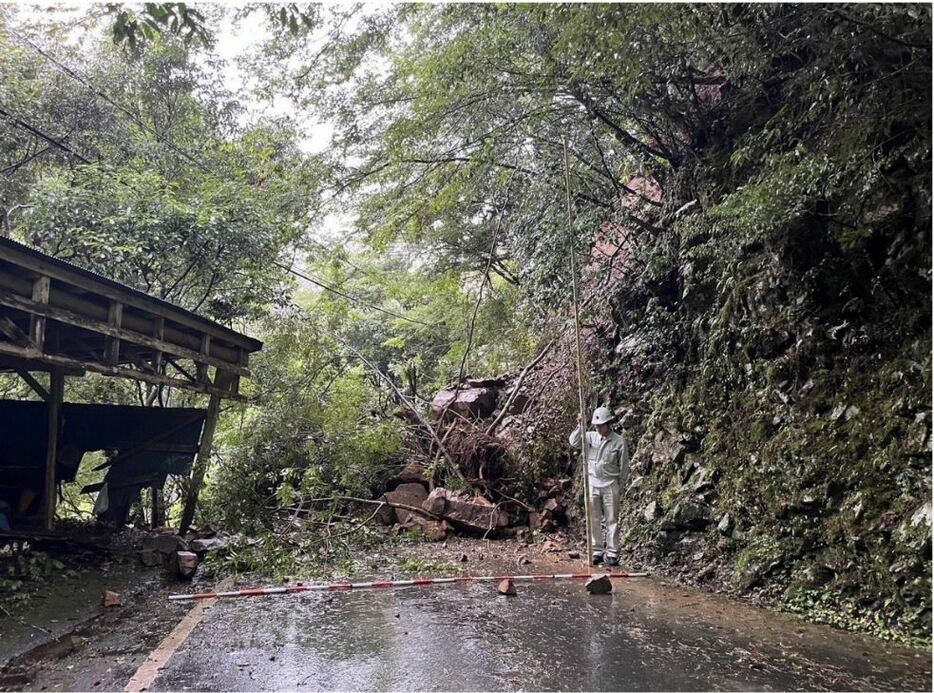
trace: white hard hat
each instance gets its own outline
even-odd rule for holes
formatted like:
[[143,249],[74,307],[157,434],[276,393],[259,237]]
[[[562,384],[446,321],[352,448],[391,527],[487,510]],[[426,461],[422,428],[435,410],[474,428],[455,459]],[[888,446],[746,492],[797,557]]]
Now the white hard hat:
[[601,406],[596,409],[593,414],[591,423],[595,425],[600,424],[606,424],[612,421],[615,417],[611,410],[609,408]]

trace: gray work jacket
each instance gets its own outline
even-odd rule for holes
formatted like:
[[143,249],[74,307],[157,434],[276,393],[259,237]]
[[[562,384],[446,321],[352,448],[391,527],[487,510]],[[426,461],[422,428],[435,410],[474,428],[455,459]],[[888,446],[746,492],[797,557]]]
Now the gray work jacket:
[[[595,431],[587,431],[588,469],[589,481],[591,488],[604,488],[618,481],[622,486],[628,478],[629,464],[629,454],[625,439],[615,431],[611,431],[605,438]],[[580,450],[582,439],[579,425],[571,434],[569,438],[570,446]]]

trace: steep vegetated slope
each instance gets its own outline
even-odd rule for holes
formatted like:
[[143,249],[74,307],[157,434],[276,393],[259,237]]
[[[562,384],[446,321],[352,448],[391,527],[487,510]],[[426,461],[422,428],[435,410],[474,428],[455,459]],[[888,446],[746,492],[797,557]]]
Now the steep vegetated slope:
[[[827,12],[805,28],[800,17],[777,12],[768,28],[754,22],[724,28],[742,35],[734,63],[721,65],[718,84],[696,92],[706,102],[696,126],[676,134],[691,143],[692,158],[661,179],[662,207],[636,223],[624,207],[617,217],[623,270],[597,291],[600,305],[590,311],[586,343],[593,387],[601,400],[618,408],[635,454],[624,502],[626,547],[634,561],[656,565],[692,581],[720,584],[757,594],[818,619],[882,634],[929,640],[931,624],[931,296],[930,22],[918,43],[886,34],[897,25],[866,27]],[[563,424],[529,431],[519,453],[533,445],[556,456],[574,408],[573,378],[565,378],[564,403],[550,408],[566,412]],[[541,372],[573,358],[570,340]],[[769,61],[750,67],[757,46]]]

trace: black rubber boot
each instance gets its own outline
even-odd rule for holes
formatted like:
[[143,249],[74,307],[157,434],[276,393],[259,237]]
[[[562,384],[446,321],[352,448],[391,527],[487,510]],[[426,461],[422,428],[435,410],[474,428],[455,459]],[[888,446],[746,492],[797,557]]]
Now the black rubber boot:
[[603,556],[601,555],[594,555],[593,557],[592,564],[593,566],[597,566],[603,564],[604,560]]
[[606,560],[606,565],[608,566],[612,566],[614,567],[619,565],[619,561],[618,557],[608,557]]

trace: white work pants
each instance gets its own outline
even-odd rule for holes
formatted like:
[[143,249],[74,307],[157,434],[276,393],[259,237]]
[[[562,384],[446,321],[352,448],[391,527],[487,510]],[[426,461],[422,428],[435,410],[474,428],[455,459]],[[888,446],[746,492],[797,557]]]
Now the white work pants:
[[[616,558],[619,554],[619,526],[618,522],[620,506],[620,487],[618,481],[604,488],[590,488],[590,509],[593,553],[595,557],[604,555],[608,558]],[[605,544],[604,541],[604,525],[605,527]]]

